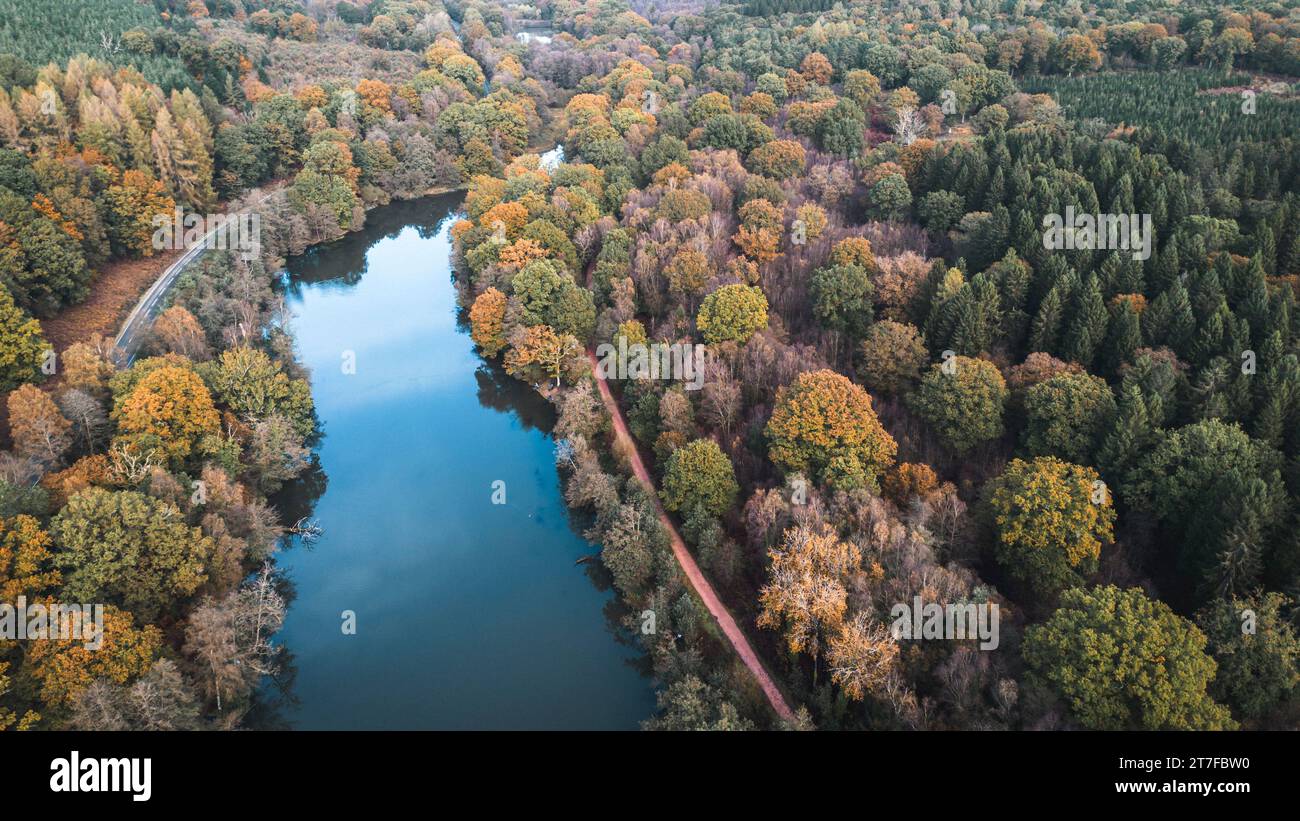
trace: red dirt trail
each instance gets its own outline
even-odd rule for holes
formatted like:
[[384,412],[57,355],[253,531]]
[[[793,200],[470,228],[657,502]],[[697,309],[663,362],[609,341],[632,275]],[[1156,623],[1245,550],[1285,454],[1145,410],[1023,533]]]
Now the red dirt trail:
[[[613,422],[617,439],[630,455],[634,473],[653,501],[659,519],[670,536],[673,553],[695,592],[715,619],[740,658],[755,678],[775,712],[784,720],[793,721],[794,715],[777,686],[763,666],[747,639],[698,566],[661,503],[654,483],[628,429],[620,409],[604,379],[595,377],[603,402]],[[598,362],[593,352],[588,349],[587,354],[593,368],[593,374],[598,373]]]

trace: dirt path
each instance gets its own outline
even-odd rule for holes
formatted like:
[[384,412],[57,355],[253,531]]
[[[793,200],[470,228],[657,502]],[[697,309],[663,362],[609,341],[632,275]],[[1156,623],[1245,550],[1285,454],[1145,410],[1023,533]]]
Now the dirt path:
[[[794,716],[779,689],[763,666],[747,639],[698,566],[662,505],[654,483],[643,461],[617,404],[606,381],[596,378],[602,400],[613,422],[617,439],[630,455],[634,472],[638,479],[655,503],[657,515],[670,537],[674,555],[696,593],[717,622],[738,655],[754,676],[775,712],[783,719],[792,721]],[[595,373],[598,365],[594,352],[588,350],[587,355]]]

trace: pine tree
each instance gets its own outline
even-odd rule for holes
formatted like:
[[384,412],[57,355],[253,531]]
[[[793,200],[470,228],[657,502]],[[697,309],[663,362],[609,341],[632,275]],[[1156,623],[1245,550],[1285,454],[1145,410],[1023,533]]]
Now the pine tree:
[[1200,371],[1192,388],[1197,419],[1232,419],[1231,406],[1227,392],[1231,381],[1230,372],[1231,364],[1220,356],[1208,361]]
[[1275,394],[1268,397],[1255,417],[1251,433],[1252,437],[1280,449],[1284,443],[1284,439],[1287,413],[1285,404],[1281,396]]
[[1023,209],[1017,212],[1011,237],[1011,243],[1020,256],[1030,260],[1037,260],[1039,255],[1045,252],[1042,246],[1042,236],[1041,231],[1036,230],[1032,216],[1028,211]]
[[1268,326],[1270,306],[1264,261],[1261,254],[1256,253],[1243,273],[1239,296],[1237,313],[1246,320],[1257,334],[1256,339],[1257,343],[1261,341],[1264,330]]
[[1243,477],[1230,472],[1215,487],[1217,504],[1204,506],[1191,533],[1195,543],[1183,556],[1194,561],[1196,554],[1213,556],[1204,569],[1202,591],[1221,597],[1230,597],[1246,593],[1258,587],[1263,569],[1262,553],[1274,502],[1265,481],[1258,477]]
[[1005,198],[1006,186],[1004,173],[1001,167],[997,167],[984,194],[983,205],[984,209],[991,212],[997,207],[1003,205]]
[[1098,349],[1106,336],[1109,319],[1096,276],[1089,278],[1076,298],[1074,304],[1073,316],[1068,329],[1063,350],[1064,358],[1077,362],[1086,368],[1090,367]]
[[1289,215],[1278,245],[1277,275],[1285,275],[1296,273],[1300,273],[1300,204],[1293,198],[1289,205]]
[[1108,329],[1104,352],[1104,365],[1108,373],[1115,373],[1125,363],[1131,361],[1133,354],[1142,345],[1142,338],[1139,315],[1129,300],[1120,300],[1115,306]]
[[1187,292],[1180,280],[1176,280],[1169,290],[1159,296],[1152,307],[1153,311],[1164,310],[1163,327],[1158,337],[1154,328],[1149,337],[1150,343],[1168,346],[1181,356],[1186,356],[1196,330],[1196,323]]
[[1002,259],[987,270],[996,281],[1002,318],[1000,324],[1009,348],[1014,351],[1020,351],[1028,332],[1031,318],[1025,310],[1033,272],[1029,265],[1019,257],[1014,246],[1007,251]]
[[989,349],[996,331],[999,326],[999,299],[996,287],[987,271],[978,275],[966,285],[952,303],[952,333],[949,346],[959,354],[974,355]]
[[1206,321],[1197,333],[1190,350],[1189,360],[1197,364],[1203,364],[1218,355],[1224,352],[1224,338],[1225,330],[1223,313],[1215,311]]
[[1152,256],[1153,268],[1153,275],[1150,282],[1151,290],[1150,294],[1163,293],[1177,280],[1181,272],[1179,256],[1176,246],[1172,243],[1168,243]]
[[1148,415],[1147,404],[1140,388],[1136,383],[1128,383],[1123,387],[1118,408],[1110,429],[1103,438],[1096,460],[1103,473],[1117,480],[1123,479],[1138,457],[1155,438],[1155,430]]
[[1260,259],[1262,268],[1266,274],[1273,275],[1276,270],[1277,260],[1277,245],[1273,231],[1265,222],[1261,221],[1257,227],[1254,239],[1256,251],[1256,257]]
[[1043,300],[1035,317],[1031,328],[1029,350],[1053,353],[1057,350],[1057,342],[1060,335],[1063,318],[1063,312],[1060,293],[1057,288],[1053,288]]

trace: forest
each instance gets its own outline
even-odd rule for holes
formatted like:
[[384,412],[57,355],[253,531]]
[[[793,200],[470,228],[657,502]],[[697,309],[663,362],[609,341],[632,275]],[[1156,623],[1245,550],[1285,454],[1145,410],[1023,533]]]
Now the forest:
[[[985,0],[727,4],[659,9],[622,0],[291,2],[287,0],[155,0],[154,7],[113,3],[101,24],[122,50],[103,49],[98,25],[38,44],[31,29],[0,29],[0,390],[8,392],[9,450],[0,455],[0,586],[5,598],[108,602],[105,653],[69,644],[0,642],[0,728],[236,728],[280,663],[272,638],[286,607],[272,564],[277,542],[313,523],[281,520],[267,498],[310,468],[318,420],[272,282],[284,259],[361,227],[371,206],[464,188],[464,215],[454,226],[458,295],[478,350],[553,402],[563,490],[634,622],[649,611],[660,629],[641,637],[659,697],[645,729],[1295,729],[1300,718],[1300,316],[1300,12],[1282,2],[994,3]],[[124,368],[101,335],[53,350],[42,325],[87,299],[108,265],[152,257],[153,215],[236,204],[259,212],[265,233],[260,260],[215,254],[182,278],[139,358]],[[601,345],[704,345],[700,389],[669,379],[601,379],[587,354]],[[1151,228],[1149,256],[1093,240],[1058,248],[1044,240],[1047,217],[1139,214]],[[894,613],[915,603],[997,609],[998,641],[898,634]],[[793,710],[781,717],[673,554],[678,532]],[[647,489],[601,393],[607,386],[653,476]],[[515,39],[516,21],[542,18],[557,32],[547,43]],[[545,168],[538,155],[559,141],[565,162]]]

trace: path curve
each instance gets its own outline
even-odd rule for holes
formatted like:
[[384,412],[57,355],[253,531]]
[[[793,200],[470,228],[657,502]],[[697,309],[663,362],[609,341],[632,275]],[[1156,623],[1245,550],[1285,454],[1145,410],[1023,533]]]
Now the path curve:
[[159,303],[175,282],[182,270],[191,262],[203,254],[219,229],[215,229],[203,237],[201,241],[191,247],[178,259],[167,267],[149,287],[123,322],[120,331],[113,342],[122,367],[130,365],[146,332],[152,327],[155,311]]
[[616,439],[623,444],[631,459],[634,473],[654,503],[658,517],[670,537],[674,555],[696,593],[717,622],[738,655],[757,681],[774,711],[784,720],[793,721],[794,715],[776,684],[763,666],[747,639],[700,569],[662,505],[654,483],[644,463],[606,380],[599,378],[599,363],[593,351],[588,350],[587,354],[603,402],[615,428]]
[[[190,246],[181,257],[165,268],[142,295],[136,305],[124,320],[114,341],[115,356],[120,366],[127,367],[132,363],[145,334],[152,327],[158,305],[174,284],[182,270],[212,246],[217,234],[226,229],[220,226],[206,233],[200,241]],[[238,207],[239,212],[251,212],[282,188],[283,180],[274,180],[255,190],[260,194],[256,202],[248,202],[241,200],[225,204],[228,208],[233,205]],[[233,213],[227,209],[227,216]]]

